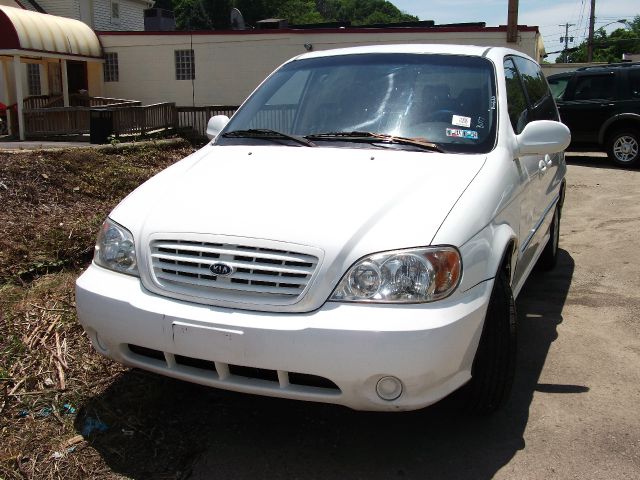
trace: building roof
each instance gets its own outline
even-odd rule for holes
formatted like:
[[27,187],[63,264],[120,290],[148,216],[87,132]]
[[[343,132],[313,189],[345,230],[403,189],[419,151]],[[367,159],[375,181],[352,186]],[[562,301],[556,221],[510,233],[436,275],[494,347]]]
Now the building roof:
[[102,49],[98,38],[91,28],[81,21],[0,5],[0,54],[4,51],[24,51],[28,53],[52,54],[96,58],[102,58]]

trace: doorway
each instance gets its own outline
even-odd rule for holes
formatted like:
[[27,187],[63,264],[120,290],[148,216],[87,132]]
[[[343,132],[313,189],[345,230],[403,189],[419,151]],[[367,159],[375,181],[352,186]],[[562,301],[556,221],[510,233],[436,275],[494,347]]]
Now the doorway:
[[69,95],[79,93],[80,90],[88,91],[87,68],[85,62],[75,61],[67,61],[68,89]]

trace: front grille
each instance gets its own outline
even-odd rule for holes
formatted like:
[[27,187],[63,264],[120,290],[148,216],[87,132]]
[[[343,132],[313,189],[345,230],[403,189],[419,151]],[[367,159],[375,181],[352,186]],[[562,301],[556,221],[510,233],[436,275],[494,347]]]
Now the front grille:
[[[153,276],[156,284],[165,291],[213,300],[240,301],[244,302],[288,304],[296,302],[305,290],[318,264],[318,258],[312,255],[288,251],[234,244],[176,240],[152,240],[151,245],[151,256]],[[227,276],[212,271],[211,266],[221,264],[232,268],[233,272]]]

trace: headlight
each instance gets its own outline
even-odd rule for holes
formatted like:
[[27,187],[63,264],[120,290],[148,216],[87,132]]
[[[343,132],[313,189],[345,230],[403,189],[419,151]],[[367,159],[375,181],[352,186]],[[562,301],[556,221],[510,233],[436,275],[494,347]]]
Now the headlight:
[[128,230],[118,224],[107,218],[103,224],[99,232],[94,254],[94,260],[96,264],[108,269],[136,276],[138,275],[136,256],[133,236]]
[[378,253],[364,258],[355,263],[343,277],[332,295],[329,301],[388,303],[414,303],[429,302],[441,299],[451,294],[458,284],[462,267],[459,252],[453,247],[426,247]]

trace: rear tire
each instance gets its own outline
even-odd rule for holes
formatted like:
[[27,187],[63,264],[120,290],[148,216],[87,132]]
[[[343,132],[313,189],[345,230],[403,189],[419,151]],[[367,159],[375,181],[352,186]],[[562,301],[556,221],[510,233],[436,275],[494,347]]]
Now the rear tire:
[[496,277],[487,312],[479,344],[472,367],[472,378],[460,391],[463,410],[472,413],[486,415],[494,412],[504,405],[509,397],[515,373],[517,340],[516,333],[516,310],[511,288],[504,271],[501,271]]
[[560,211],[559,207],[556,207],[551,225],[549,233],[550,237],[538,261],[538,267],[546,271],[552,270],[556,266],[557,262],[559,242],[560,222]]
[[607,156],[616,164],[625,167],[631,167],[640,164],[640,134],[632,129],[624,129],[613,133],[607,140]]

